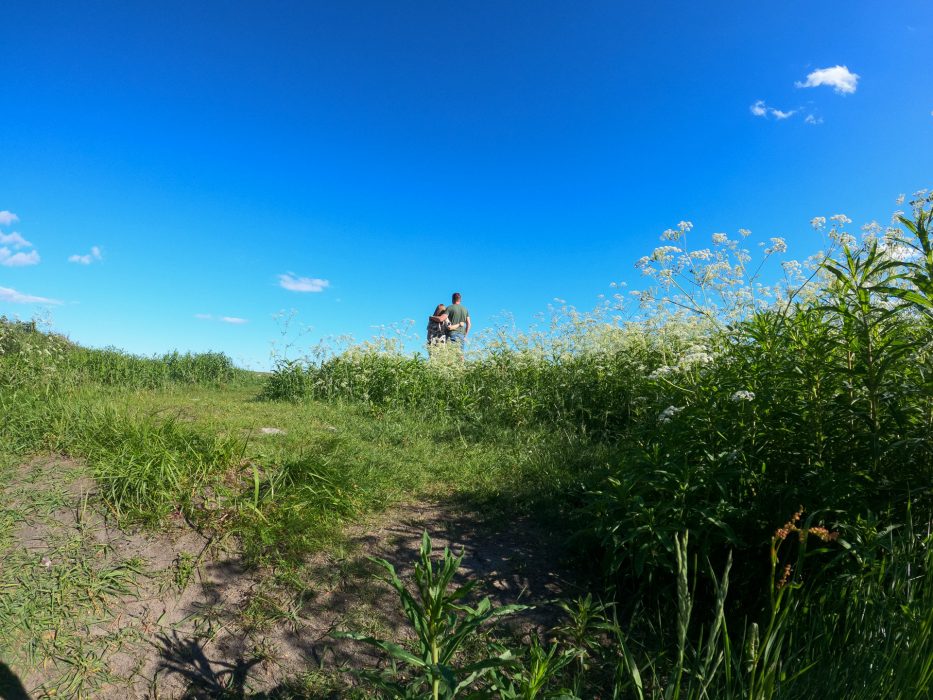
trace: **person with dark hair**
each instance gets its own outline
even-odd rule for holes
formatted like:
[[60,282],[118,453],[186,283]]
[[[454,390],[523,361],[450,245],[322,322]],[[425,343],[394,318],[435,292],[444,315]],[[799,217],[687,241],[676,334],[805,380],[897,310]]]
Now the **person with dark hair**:
[[450,325],[444,304],[438,304],[433,315],[429,317],[427,329],[427,343],[429,347],[447,343],[450,330]]
[[450,334],[449,338],[450,342],[464,344],[470,331],[471,323],[468,309],[462,305],[461,300],[462,296],[458,291],[452,294],[452,304],[446,309],[448,320],[450,324]]

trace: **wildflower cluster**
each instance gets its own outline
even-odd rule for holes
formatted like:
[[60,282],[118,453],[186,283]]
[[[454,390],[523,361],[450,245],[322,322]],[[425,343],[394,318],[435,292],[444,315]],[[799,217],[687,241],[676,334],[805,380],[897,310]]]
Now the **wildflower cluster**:
[[[755,311],[796,296],[808,281],[805,272],[816,270],[825,255],[821,254],[806,263],[782,261],[784,280],[779,283],[766,284],[762,281],[770,259],[787,253],[787,243],[783,237],[770,237],[770,245],[761,244],[762,258],[754,265],[752,253],[740,243],[752,234],[748,229],[739,229],[739,239],[734,239],[722,232],[712,233],[710,246],[693,249],[689,246],[688,233],[694,228],[691,222],[680,222],[677,228],[665,231],[660,238],[666,243],[638,260],[635,267],[657,285],[641,291],[632,292],[638,299],[643,311],[672,317],[682,310],[698,315],[718,327],[744,319]],[[818,218],[812,223],[821,227],[825,225],[825,218]],[[837,237],[837,230],[833,227],[831,234]]]

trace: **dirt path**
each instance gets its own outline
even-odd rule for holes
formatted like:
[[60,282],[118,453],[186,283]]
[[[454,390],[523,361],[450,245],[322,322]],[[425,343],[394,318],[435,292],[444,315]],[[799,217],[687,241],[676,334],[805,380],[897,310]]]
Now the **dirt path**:
[[[19,628],[17,646],[2,659],[32,697],[168,698],[187,697],[290,697],[286,680],[299,678],[302,694],[339,697],[340,669],[376,662],[363,647],[331,638],[332,631],[343,629],[396,637],[407,633],[392,590],[372,576],[377,569],[367,557],[383,557],[394,564],[404,579],[409,575],[426,529],[436,548],[465,552],[461,574],[484,582],[483,590],[496,604],[535,603],[556,597],[567,589],[548,539],[541,530],[520,519],[499,530],[442,504],[405,504],[348,529],[342,552],[318,553],[297,571],[246,569],[233,543],[206,539],[178,519],[157,533],[124,532],[96,508],[94,484],[80,464],[50,457],[23,464],[5,490],[0,523],[7,522],[7,538],[0,541],[0,610],[13,610],[6,623]],[[21,594],[31,585],[40,596],[54,579],[58,588],[74,589],[73,602],[32,611],[28,595],[13,605],[1,598],[13,584]],[[552,623],[550,608],[541,607],[514,619],[517,633]],[[18,566],[18,580],[7,567]]]

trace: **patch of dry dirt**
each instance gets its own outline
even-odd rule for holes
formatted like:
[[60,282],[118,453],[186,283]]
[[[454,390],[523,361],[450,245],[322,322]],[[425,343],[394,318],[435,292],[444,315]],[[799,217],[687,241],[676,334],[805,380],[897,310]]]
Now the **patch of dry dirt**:
[[[236,697],[269,691],[284,679],[308,668],[354,666],[374,662],[365,648],[329,636],[337,629],[363,630],[381,635],[406,633],[394,592],[372,576],[377,569],[366,557],[386,558],[407,579],[419,552],[422,531],[428,530],[437,554],[445,547],[464,555],[461,576],[482,580],[482,592],[498,604],[542,602],[559,596],[568,589],[548,536],[528,522],[517,520],[498,530],[442,503],[404,504],[347,530],[347,543],[342,553],[320,553],[310,558],[296,582],[293,576],[285,586],[277,571],[246,568],[233,543],[209,540],[178,519],[158,533],[122,531],[94,505],[94,483],[78,465],[58,458],[24,464],[21,483],[43,489],[44,475],[68,470],[75,475],[59,495],[59,507],[49,513],[28,517],[15,533],[15,545],[36,553],[78,530],[106,549],[109,561],[138,560],[144,573],[134,594],[112,602],[110,620],[89,629],[89,638],[122,630],[120,646],[106,657],[114,678],[94,695],[103,698],[139,698],[213,697],[233,688]],[[518,633],[553,623],[551,609],[543,607],[521,614],[513,623]],[[43,682],[42,670],[15,669],[27,688],[40,688]]]

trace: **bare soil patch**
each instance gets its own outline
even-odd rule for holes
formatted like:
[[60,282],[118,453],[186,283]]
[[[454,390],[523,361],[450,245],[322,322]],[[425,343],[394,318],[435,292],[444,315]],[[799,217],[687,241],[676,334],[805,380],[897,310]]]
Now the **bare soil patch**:
[[[95,498],[95,484],[81,464],[55,457],[24,463],[5,490],[20,519],[7,552],[24,551],[36,560],[51,559],[50,568],[62,566],[60,542],[84,538],[75,556],[95,556],[94,567],[128,564],[138,571],[133,591],[106,598],[106,613],[86,622],[86,642],[100,649],[101,666],[77,694],[101,698],[284,697],[282,681],[312,669],[341,669],[375,662],[366,649],[330,636],[337,629],[364,631],[386,637],[407,634],[394,592],[372,575],[378,570],[367,557],[385,558],[407,579],[417,557],[423,531],[428,530],[438,554],[446,547],[464,555],[461,575],[483,581],[482,592],[499,605],[517,602],[531,604],[553,599],[569,588],[548,534],[525,520],[517,520],[497,528],[442,503],[406,504],[347,528],[345,546],[339,551],[317,553],[295,572],[246,567],[233,540],[208,539],[177,518],[156,533],[120,530]],[[31,665],[20,659],[3,659],[33,697],[41,697],[71,670],[58,663]],[[553,623],[552,610],[544,605],[515,618],[512,629],[518,634]],[[30,495],[45,508],[24,506]]]

